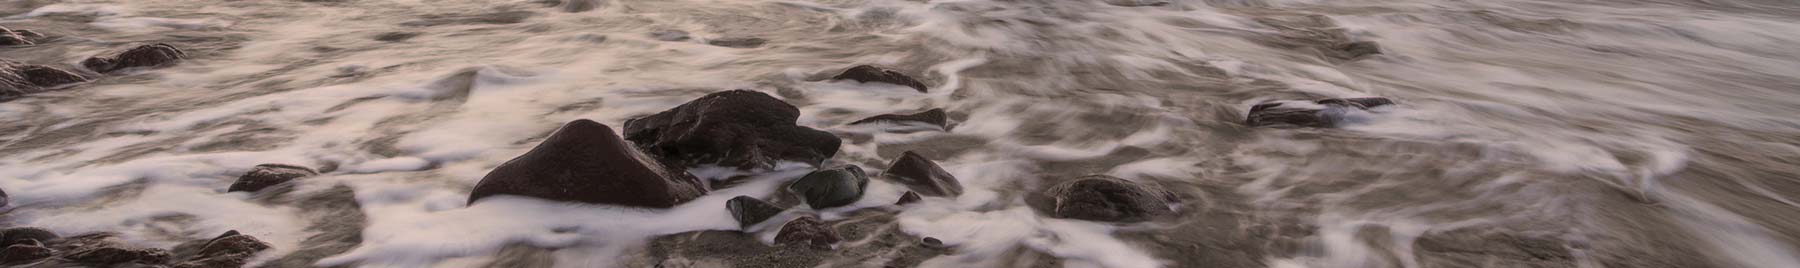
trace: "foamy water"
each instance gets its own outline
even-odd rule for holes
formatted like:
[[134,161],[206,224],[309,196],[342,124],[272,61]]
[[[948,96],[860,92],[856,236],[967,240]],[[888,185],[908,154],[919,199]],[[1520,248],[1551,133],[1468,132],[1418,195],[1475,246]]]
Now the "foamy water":
[[[30,1],[0,4],[0,26],[44,32],[53,38],[33,46],[0,48],[0,58],[68,67],[91,55],[139,42],[166,42],[185,49],[192,59],[170,68],[141,71],[0,103],[0,186],[13,200],[0,223],[48,228],[63,235],[113,231],[137,246],[167,247],[235,229],[273,244],[254,264],[271,266],[482,267],[522,258],[553,267],[657,266],[665,256],[652,244],[699,231],[737,231],[724,202],[740,194],[770,199],[811,168],[791,163],[672,209],[645,209],[501,198],[465,206],[469,190],[488,170],[528,150],[564,122],[588,118],[614,127],[715,91],[740,88],[766,92],[801,108],[799,124],[839,134],[846,141],[831,165],[860,165],[875,175],[903,151],[920,151],[960,179],[967,193],[894,207],[905,186],[876,179],[856,205],[830,209],[796,208],[774,222],[810,213],[835,222],[865,222],[910,238],[935,237],[950,248],[915,264],[926,267],[1800,267],[1800,117],[1800,6],[1779,0],[1400,1],[1185,0],[1145,6],[1152,1],[990,0],[938,1],[598,1],[590,11],[512,0]],[[1030,206],[1030,194],[1057,182],[1088,174],[1106,174],[1155,185],[1179,195],[1178,218],[1116,225],[1050,217]],[[1241,122],[1252,104],[1368,95],[1394,99],[1400,105],[1350,113],[1339,129],[1248,128]],[[225,193],[235,177],[262,163],[286,163],[328,170],[281,193]],[[908,253],[853,235],[818,264],[831,267],[877,267]],[[929,94],[898,85],[823,80],[855,64],[876,64],[909,73],[931,85]],[[932,109],[949,111],[952,128],[901,124],[845,125],[862,117]],[[1341,41],[1374,41],[1383,54],[1347,60],[1318,51]],[[706,41],[744,37],[768,39],[760,48],[710,46]],[[703,167],[691,172],[715,180],[743,173]],[[689,31],[690,41],[661,41],[650,32]],[[770,243],[778,224],[750,228],[761,243]],[[318,237],[360,237],[350,246],[333,246]],[[523,257],[503,253],[518,247],[544,253]],[[375,39],[386,34],[414,35],[396,42]]]

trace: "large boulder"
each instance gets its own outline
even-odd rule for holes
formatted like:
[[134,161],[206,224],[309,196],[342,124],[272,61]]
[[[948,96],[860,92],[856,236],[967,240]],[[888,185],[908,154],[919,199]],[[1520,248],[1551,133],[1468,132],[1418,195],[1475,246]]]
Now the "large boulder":
[[890,165],[883,175],[884,178],[899,182],[914,191],[923,195],[952,197],[959,196],[964,190],[957,179],[932,161],[912,151],[906,151]]
[[705,164],[716,164],[745,170],[772,167],[779,160],[797,161],[817,166],[836,153],[842,140],[830,133],[796,125],[799,110],[795,107],[761,92],[745,90],[732,90],[710,94],[660,113],[627,121],[625,125],[625,137],[647,152],[673,164],[689,167]]
[[1111,176],[1099,175],[1091,175],[1057,184],[1046,191],[1046,195],[1054,198],[1054,217],[1095,221],[1118,222],[1134,222],[1148,220],[1154,217],[1173,213],[1165,199],[1168,195],[1140,184]]
[[268,187],[278,185],[299,178],[317,175],[317,172],[309,168],[291,165],[279,164],[262,164],[256,166],[249,171],[239,177],[238,180],[228,187],[228,192],[256,192]]
[[1246,119],[1246,124],[1254,127],[1271,126],[1330,127],[1336,127],[1345,120],[1345,114],[1353,110],[1363,110],[1380,106],[1393,105],[1393,101],[1386,98],[1372,97],[1363,98],[1322,99],[1310,103],[1302,102],[1275,102],[1259,104],[1252,107]]
[[844,71],[838,75],[833,77],[832,80],[852,80],[864,83],[875,82],[892,84],[910,87],[920,92],[928,92],[927,86],[923,83],[915,79],[900,72],[886,69],[869,65],[858,65]]
[[197,254],[188,260],[175,265],[176,268],[224,268],[241,267],[248,263],[249,259],[258,252],[272,248],[272,246],[251,236],[241,234],[235,230],[231,230],[209,241],[203,245]]
[[88,79],[72,72],[49,66],[26,64],[9,60],[0,59],[0,101],[10,100],[28,94],[44,91],[66,85],[89,81]]
[[822,209],[849,205],[860,199],[869,181],[863,170],[859,167],[853,165],[829,169],[824,169],[812,172],[793,182],[786,188],[790,191],[801,196],[806,203],[816,209]]
[[727,208],[734,218],[740,223],[740,227],[748,227],[764,221],[786,210],[780,207],[762,200],[748,196],[738,196],[731,199],[727,202]]
[[70,262],[91,265],[105,266],[132,263],[150,265],[160,265],[169,261],[171,254],[167,251],[162,249],[129,247],[114,239],[114,234],[106,233],[98,233],[67,238],[54,245],[55,249],[64,253],[59,257]]
[[81,64],[90,70],[101,73],[109,73],[122,70],[138,68],[159,68],[173,65],[186,58],[186,54],[181,50],[171,45],[159,43],[137,46],[111,56],[95,56],[84,60]]
[[935,126],[944,129],[948,129],[947,115],[945,111],[937,108],[933,108],[922,112],[904,115],[898,114],[887,114],[875,116],[851,122],[852,125],[882,122],[894,123],[917,122]]
[[0,247],[5,247],[25,243],[28,241],[50,241],[60,237],[53,232],[42,228],[30,227],[13,227],[0,230]]
[[550,200],[643,207],[668,208],[696,198],[708,192],[702,183],[682,169],[669,167],[636,149],[616,134],[611,127],[589,120],[582,119],[567,123],[530,151],[497,167],[478,182],[469,198],[471,204],[483,198],[498,195],[516,195]]
[[817,249],[830,249],[832,245],[842,240],[832,228],[815,217],[805,216],[790,221],[781,228],[774,240],[776,245],[796,245],[809,247]]

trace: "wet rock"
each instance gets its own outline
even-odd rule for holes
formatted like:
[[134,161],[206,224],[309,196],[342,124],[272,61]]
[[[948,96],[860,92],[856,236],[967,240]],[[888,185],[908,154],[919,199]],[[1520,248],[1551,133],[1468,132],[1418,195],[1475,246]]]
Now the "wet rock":
[[228,188],[227,192],[255,192],[273,186],[288,182],[298,178],[317,175],[318,173],[309,168],[297,166],[281,164],[262,164],[256,166],[249,171],[242,175]]
[[964,190],[957,179],[932,161],[912,151],[906,151],[890,165],[883,175],[886,178],[902,183],[912,190],[922,195],[955,197],[960,195]]
[[790,221],[781,228],[775,239],[775,245],[799,245],[819,249],[831,249],[832,245],[842,240],[831,228],[817,218],[810,216],[805,216]]
[[1266,103],[1253,106],[1245,122],[1252,127],[1284,125],[1307,127],[1336,127],[1345,119],[1345,114],[1352,110],[1363,110],[1380,106],[1393,105],[1393,101],[1386,98],[1373,97],[1365,98],[1325,99],[1316,101],[1312,105],[1300,104],[1288,102]]
[[0,230],[0,247],[5,247],[25,243],[29,241],[49,241],[59,238],[55,233],[43,228],[29,227],[16,227]]
[[4,101],[62,86],[88,81],[88,79],[72,72],[53,67],[27,64],[8,60],[0,59],[0,101]]
[[4,207],[9,205],[10,203],[10,198],[6,192],[2,189],[0,189],[0,207]]
[[1054,212],[1055,217],[1096,221],[1119,222],[1133,222],[1147,220],[1155,216],[1171,214],[1172,211],[1164,201],[1164,196],[1144,185],[1114,177],[1102,175],[1091,175],[1055,185],[1046,191],[1047,195],[1054,198]]
[[815,209],[822,209],[849,205],[860,199],[868,184],[868,180],[862,169],[856,166],[844,166],[836,168],[815,171],[794,182],[788,186],[789,191],[799,195],[811,206]]
[[893,114],[887,114],[875,116],[855,121],[851,125],[881,122],[891,122],[895,123],[904,122],[920,122],[936,126],[943,129],[948,129],[947,121],[948,121],[946,112],[942,109],[935,108],[918,113],[905,115]]
[[645,151],[666,161],[686,167],[704,164],[716,164],[745,170],[772,167],[780,160],[801,162],[816,166],[836,153],[842,141],[830,133],[795,125],[800,111],[795,107],[761,92],[742,90],[732,90],[710,94],[660,113],[627,121],[625,125],[625,136]]
[[677,42],[686,41],[691,39],[690,35],[688,32],[677,30],[661,30],[657,31],[649,32],[649,36],[654,39],[662,41]]
[[269,244],[247,235],[243,235],[235,230],[231,230],[207,242],[194,257],[187,261],[175,265],[176,268],[220,268],[243,267],[255,253],[272,248]]
[[4,27],[0,27],[0,46],[13,46],[32,45],[36,44],[36,39],[43,37],[42,35],[32,31],[26,30],[15,30]]
[[100,233],[71,237],[55,244],[54,248],[64,253],[60,258],[76,263],[95,265],[111,265],[131,263],[156,265],[166,263],[171,255],[168,251],[160,249],[128,247],[119,242],[112,239],[114,235],[109,233]]
[[50,257],[54,255],[54,251],[46,247],[39,240],[29,239],[21,243],[11,245],[0,249],[0,264],[13,264],[30,262]]
[[1377,43],[1369,41],[1358,41],[1334,45],[1330,49],[1330,56],[1342,60],[1353,60],[1372,55],[1381,54],[1382,50]]
[[1159,6],[1165,6],[1171,4],[1169,1],[1163,0],[1105,0],[1106,3],[1117,6],[1132,7]]
[[738,48],[754,48],[762,46],[768,41],[766,39],[749,37],[727,37],[707,40],[707,44],[723,47]]
[[375,36],[373,39],[378,41],[391,42],[398,42],[408,40],[418,36],[422,33],[414,32],[387,32]]
[[908,204],[915,203],[922,201],[922,196],[915,192],[911,191],[906,191],[896,203],[896,205],[904,205]]
[[492,13],[478,14],[429,15],[427,15],[418,20],[401,23],[400,26],[419,27],[426,27],[452,25],[495,25],[514,24],[519,23],[532,16],[537,14],[529,11],[505,11]]
[[158,68],[173,65],[177,63],[186,56],[184,52],[174,46],[162,43],[140,45],[111,56],[96,56],[88,58],[81,63],[84,67],[99,73],[109,73],[121,70],[137,68]]
[[731,199],[727,202],[727,208],[735,219],[739,222],[741,227],[748,228],[748,227],[764,221],[784,211],[785,209],[759,199],[747,196],[738,196]]
[[483,198],[498,195],[513,195],[540,198],[550,200],[643,207],[668,208],[696,198],[708,192],[700,181],[679,168],[670,168],[635,149],[617,135],[611,127],[589,120],[582,119],[567,123],[530,151],[499,166],[485,176],[475,187],[469,198],[471,204]]
[[945,248],[943,242],[939,239],[931,237],[926,237],[921,240],[921,245],[930,248]]
[[564,12],[573,13],[590,11],[599,8],[603,3],[599,0],[562,0],[558,7]]
[[900,85],[910,87],[920,92],[928,92],[926,85],[919,81],[911,77],[899,72],[869,65],[858,65],[846,70],[838,75],[833,77],[832,80],[853,80],[863,83],[876,82]]

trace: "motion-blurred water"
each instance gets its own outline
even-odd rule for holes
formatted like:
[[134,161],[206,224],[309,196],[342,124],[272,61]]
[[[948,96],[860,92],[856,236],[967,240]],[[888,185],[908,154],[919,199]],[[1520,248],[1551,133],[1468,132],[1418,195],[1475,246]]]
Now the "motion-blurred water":
[[[192,58],[173,68],[149,70],[0,104],[0,186],[15,199],[0,220],[11,226],[40,226],[65,234],[113,231],[140,245],[165,247],[235,229],[270,242],[276,249],[259,255],[257,265],[284,267],[656,266],[671,258],[706,260],[705,254],[666,254],[651,242],[661,235],[738,228],[722,207],[735,195],[768,196],[807,167],[791,166],[670,210],[636,210],[506,198],[464,207],[468,191],[489,169],[527,150],[563,122],[586,118],[615,126],[714,91],[743,88],[779,95],[803,110],[800,124],[838,133],[846,143],[833,162],[877,170],[906,150],[918,151],[945,165],[970,190],[958,199],[933,198],[905,208],[888,206],[904,188],[877,181],[857,206],[822,212],[828,220],[866,220],[855,208],[881,207],[882,230],[942,240],[954,249],[903,265],[961,267],[1800,267],[1800,59],[1800,3],[1784,0],[1312,0],[1001,0],[921,1],[577,0],[561,4],[514,0],[25,0],[0,3],[0,26],[44,32],[52,38],[33,46],[0,48],[0,59],[64,66],[132,43],[165,42],[185,49]],[[1165,187],[1181,195],[1180,219],[1116,225],[1049,218],[1027,207],[1025,194],[1085,174],[1109,174]],[[1392,97],[1401,105],[1357,114],[1341,129],[1247,128],[1241,122],[1249,106],[1266,101],[1368,96]],[[333,170],[280,193],[223,193],[237,175],[260,163],[287,163]],[[950,110],[955,127],[946,132],[845,124],[867,116],[930,109]],[[932,91],[822,79],[857,63],[886,66],[925,79]],[[906,253],[852,237],[819,265],[835,267],[883,267]],[[749,49],[708,45],[708,41],[761,37],[766,43]],[[1360,56],[1345,48],[1354,42],[1374,42],[1383,53]],[[651,32],[689,32],[686,40],[664,41]]]

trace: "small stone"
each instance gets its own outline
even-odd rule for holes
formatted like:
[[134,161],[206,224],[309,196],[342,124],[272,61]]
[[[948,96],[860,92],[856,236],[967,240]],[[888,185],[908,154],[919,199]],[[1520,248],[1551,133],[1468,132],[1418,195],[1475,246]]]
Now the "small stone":
[[922,196],[915,192],[911,191],[906,191],[902,196],[896,203],[896,205],[904,205],[908,204],[915,203],[922,201]]
[[729,37],[727,38],[721,38],[708,40],[707,43],[715,46],[735,48],[755,48],[764,45],[767,41],[767,39],[747,37]]
[[88,58],[81,63],[84,67],[99,73],[110,73],[116,71],[135,68],[158,68],[173,65],[187,57],[185,53],[174,46],[162,43],[136,46],[112,56],[96,56]]
[[863,83],[876,82],[892,84],[910,87],[920,92],[928,92],[927,86],[921,82],[911,77],[899,72],[869,65],[858,65],[846,70],[838,75],[833,77],[832,80],[853,80]]
[[883,175],[888,179],[900,182],[909,188],[923,195],[951,197],[959,196],[964,190],[957,179],[932,161],[912,151],[906,151],[890,165]]
[[1336,127],[1345,120],[1345,114],[1352,110],[1365,110],[1370,108],[1395,104],[1392,100],[1386,98],[1372,97],[1370,98],[1357,98],[1325,99],[1314,101],[1317,106],[1309,106],[1304,103],[1296,104],[1283,102],[1265,103],[1253,106],[1246,119],[1246,124],[1253,127],[1282,125],[1306,127]]
[[30,227],[13,227],[0,230],[0,247],[5,247],[25,243],[29,241],[51,241],[60,237],[54,233],[44,228]]
[[640,207],[669,208],[699,197],[707,192],[703,183],[680,168],[672,168],[641,152],[616,134],[611,127],[590,120],[582,119],[568,122],[530,151],[501,165],[490,172],[476,185],[469,198],[469,203],[494,195],[516,195],[550,200]]
[[1332,56],[1341,60],[1352,60],[1372,55],[1382,54],[1382,50],[1377,43],[1368,41],[1357,41],[1333,45],[1331,48],[1332,52]]
[[688,32],[677,30],[661,30],[657,31],[649,32],[649,36],[654,39],[662,41],[677,42],[686,41],[691,39],[690,35]]
[[731,199],[727,202],[727,208],[734,218],[740,223],[740,227],[747,228],[758,223],[760,223],[784,211],[785,209],[756,198],[748,196],[738,196]]
[[228,187],[227,192],[254,192],[259,191],[268,187],[286,183],[295,179],[305,177],[317,175],[318,173],[309,168],[291,165],[279,164],[262,164],[254,167],[249,171],[239,177],[238,180]]
[[855,121],[849,124],[863,124],[881,122],[891,122],[895,123],[904,122],[919,122],[939,127],[941,129],[948,129],[947,116],[945,110],[934,108],[922,112],[904,115],[894,114],[887,114],[875,116]]
[[418,36],[422,33],[414,32],[387,32],[375,36],[373,40],[388,42],[398,42],[408,40]]
[[861,168],[853,165],[815,171],[790,184],[787,188],[792,192],[798,194],[811,206],[815,209],[822,209],[849,205],[860,199],[868,183],[868,179]]
[[775,239],[775,245],[803,245],[811,248],[829,250],[833,244],[838,242],[842,239],[828,226],[815,217],[811,216],[805,216],[793,220],[785,224],[780,230]]
[[926,247],[931,248],[944,248],[943,242],[939,239],[931,237],[926,237],[922,239],[921,244]]
[[1147,220],[1152,217],[1170,214],[1173,212],[1164,201],[1163,196],[1141,184],[1114,177],[1102,175],[1091,175],[1054,185],[1045,192],[1055,200],[1054,217],[1063,218],[1112,222],[1134,222]]

